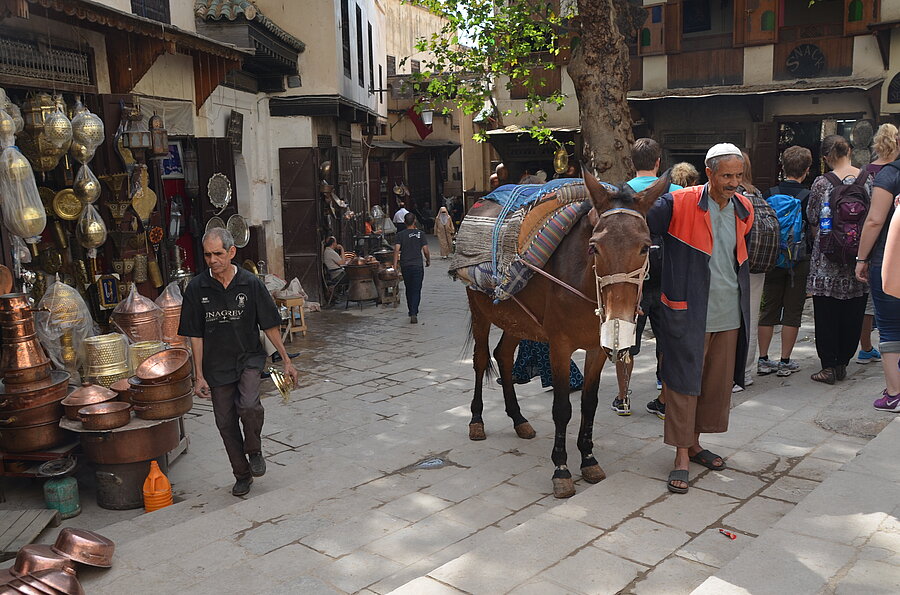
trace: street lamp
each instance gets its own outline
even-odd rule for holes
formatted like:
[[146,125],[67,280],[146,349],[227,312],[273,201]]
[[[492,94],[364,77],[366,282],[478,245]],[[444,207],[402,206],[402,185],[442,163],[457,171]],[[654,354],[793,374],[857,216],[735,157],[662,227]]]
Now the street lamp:
[[434,110],[432,109],[423,109],[420,114],[422,121],[426,126],[430,126],[433,124],[433,120]]

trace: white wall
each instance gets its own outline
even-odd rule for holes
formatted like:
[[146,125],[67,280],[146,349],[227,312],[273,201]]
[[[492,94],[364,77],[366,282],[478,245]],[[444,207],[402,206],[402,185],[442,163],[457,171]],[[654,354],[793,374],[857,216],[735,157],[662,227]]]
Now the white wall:
[[765,105],[763,121],[772,121],[775,115],[780,117],[816,115],[829,116],[850,113],[863,113],[865,117],[872,117],[870,106],[864,92],[857,91],[847,91],[849,92],[815,94],[810,92],[767,97]]
[[194,12],[194,2],[191,0],[170,0],[170,10],[171,24],[187,31],[196,32],[196,24]]

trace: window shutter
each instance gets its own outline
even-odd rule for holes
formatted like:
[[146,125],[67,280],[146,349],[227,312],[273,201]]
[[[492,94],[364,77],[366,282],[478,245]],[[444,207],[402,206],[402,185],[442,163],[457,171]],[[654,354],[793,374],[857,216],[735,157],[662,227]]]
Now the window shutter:
[[844,35],[857,35],[869,33],[868,24],[878,21],[880,9],[880,0],[844,0],[844,15],[843,19]]
[[681,0],[668,0],[666,3],[663,18],[665,51],[670,54],[675,53],[680,53],[681,49],[682,27],[682,10]]
[[643,56],[664,54],[666,49],[665,38],[666,3],[644,6],[647,13],[647,17],[637,34],[637,41],[638,55]]

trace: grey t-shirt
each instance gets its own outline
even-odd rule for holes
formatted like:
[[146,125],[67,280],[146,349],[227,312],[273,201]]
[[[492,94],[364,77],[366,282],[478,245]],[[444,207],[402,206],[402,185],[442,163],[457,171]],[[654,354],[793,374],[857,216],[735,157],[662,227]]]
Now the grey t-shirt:
[[720,332],[739,328],[741,323],[740,294],[735,257],[736,241],[736,224],[733,204],[730,199],[722,209],[710,196],[708,202],[713,236],[713,248],[709,264],[710,272],[710,284],[706,328],[706,332]]

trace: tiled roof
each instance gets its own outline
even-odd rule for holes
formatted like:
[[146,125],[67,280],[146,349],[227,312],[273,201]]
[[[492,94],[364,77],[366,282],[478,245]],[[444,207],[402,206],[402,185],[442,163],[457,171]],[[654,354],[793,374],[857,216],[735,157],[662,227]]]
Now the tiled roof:
[[248,21],[255,21],[264,27],[274,35],[301,53],[305,50],[305,44],[300,40],[280,27],[273,21],[264,15],[256,6],[253,0],[195,0],[195,14],[198,18],[208,20],[217,20],[226,19],[232,22],[241,16]]

